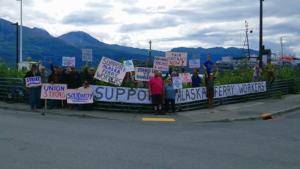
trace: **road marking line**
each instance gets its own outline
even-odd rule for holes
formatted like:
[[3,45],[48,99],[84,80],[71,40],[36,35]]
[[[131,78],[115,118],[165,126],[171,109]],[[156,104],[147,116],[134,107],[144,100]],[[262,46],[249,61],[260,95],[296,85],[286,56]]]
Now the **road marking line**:
[[175,122],[177,121],[173,118],[142,118],[142,121],[147,122]]

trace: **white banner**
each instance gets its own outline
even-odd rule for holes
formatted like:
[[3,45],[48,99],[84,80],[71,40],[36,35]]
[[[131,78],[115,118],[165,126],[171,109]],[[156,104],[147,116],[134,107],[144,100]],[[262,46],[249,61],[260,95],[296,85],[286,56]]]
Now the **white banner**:
[[152,68],[136,67],[135,70],[135,80],[140,81],[149,81],[151,77],[155,76],[154,75],[154,70]]
[[[107,102],[120,102],[124,103],[145,104],[151,104],[151,100],[149,96],[149,92],[148,89],[132,88],[115,87],[99,86],[93,86],[94,94],[94,98],[96,101]],[[266,82],[256,82],[254,83],[233,84],[218,86],[215,87],[215,98],[221,98],[228,97],[258,93],[267,92],[266,86]],[[204,100],[206,100],[206,89],[207,88],[203,87],[196,88],[182,89],[176,94],[176,103],[186,103]]]
[[[266,86],[266,82],[256,82],[254,83],[231,84],[218,86],[215,86],[214,91],[215,91],[214,96],[214,98],[222,98],[236,96],[246,95],[255,93],[259,93],[266,92],[267,90]],[[206,88],[204,87],[198,87],[200,88],[195,88],[183,89],[178,92],[176,98],[176,103],[185,103],[203,100],[207,100],[206,93]]]
[[92,104],[93,102],[93,90],[90,88],[87,89],[81,88],[77,89],[68,89],[67,92],[67,103],[70,104]]
[[134,72],[135,71],[134,64],[132,60],[127,60],[123,62],[123,63],[125,67],[125,71],[128,72]]
[[94,97],[95,101],[108,102],[117,102],[128,103],[145,104],[149,104],[151,103],[148,89],[134,88],[113,87],[105,86],[92,86],[94,91]]
[[163,71],[167,71],[169,70],[169,66],[168,59],[165,57],[155,57],[153,68],[155,70]]
[[102,57],[102,59],[95,74],[94,78],[108,83],[114,84],[118,86],[121,86],[126,73],[125,68],[123,64],[108,58],[104,57]]
[[200,68],[201,64],[200,66],[200,59],[191,59],[193,60],[189,60],[189,68]]
[[40,76],[36,76],[34,77],[29,77],[25,78],[26,87],[28,88],[37,87],[41,86],[42,85],[41,81],[41,77]]
[[169,65],[182,67],[187,66],[187,53],[177,52],[166,52],[166,58],[168,59],[169,63]]
[[67,67],[75,67],[76,58],[74,57],[62,57],[62,66]]
[[66,84],[44,84],[42,85],[41,94],[41,99],[54,100],[66,100],[66,96],[67,86]]
[[92,49],[82,49],[82,61],[91,62],[92,62],[93,58],[93,54]]

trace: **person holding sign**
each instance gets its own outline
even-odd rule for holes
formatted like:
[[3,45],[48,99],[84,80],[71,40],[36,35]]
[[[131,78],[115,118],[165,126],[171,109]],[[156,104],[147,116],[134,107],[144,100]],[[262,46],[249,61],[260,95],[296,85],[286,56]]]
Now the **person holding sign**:
[[30,107],[32,111],[34,111],[41,106],[40,104],[41,82],[41,74],[39,73],[37,65],[32,65],[31,70],[28,72],[26,74],[24,78],[26,83],[26,87],[28,90],[28,95]]
[[162,109],[163,100],[164,90],[164,84],[163,80],[159,71],[155,71],[155,76],[150,79],[149,84],[149,93],[151,97],[153,106],[156,113],[157,114],[163,114]]

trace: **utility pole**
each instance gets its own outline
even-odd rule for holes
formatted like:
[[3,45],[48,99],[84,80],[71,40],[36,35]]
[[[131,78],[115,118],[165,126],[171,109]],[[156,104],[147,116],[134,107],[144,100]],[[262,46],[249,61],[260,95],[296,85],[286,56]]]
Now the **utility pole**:
[[284,55],[283,44],[283,37],[280,37],[281,51],[281,57],[285,56]]
[[148,59],[146,67],[148,67],[148,65],[150,65],[152,54],[152,42],[150,39],[149,44],[149,52]]
[[263,56],[264,51],[263,42],[263,1],[265,0],[260,0],[260,19],[259,34],[259,55],[258,60],[259,58],[259,65],[261,69],[263,66],[262,58]]
[[[245,21],[245,28],[246,34],[246,38],[245,42],[247,43],[247,51],[248,57],[250,60],[251,55],[250,52],[249,37],[249,25],[247,21]],[[250,30],[250,33],[252,33],[252,30]]]
[[22,10],[23,6],[23,0],[18,0],[16,1],[20,1],[20,27],[19,31],[20,31],[19,37],[20,35],[19,44],[19,49],[20,47],[19,53],[19,57],[20,61],[18,62],[22,62],[23,60],[23,28],[22,30],[23,24],[23,8]]
[[16,28],[16,69],[18,70],[19,56],[19,26],[18,22],[15,23],[11,25],[14,25]]

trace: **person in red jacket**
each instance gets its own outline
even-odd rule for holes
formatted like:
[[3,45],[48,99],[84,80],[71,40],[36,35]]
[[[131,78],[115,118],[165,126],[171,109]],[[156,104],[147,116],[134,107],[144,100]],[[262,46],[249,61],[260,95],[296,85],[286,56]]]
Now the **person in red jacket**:
[[162,110],[164,91],[164,84],[162,76],[161,78],[161,73],[157,71],[155,71],[155,76],[150,79],[149,84],[149,93],[151,97],[153,106],[154,107],[154,111],[158,114],[163,114]]

